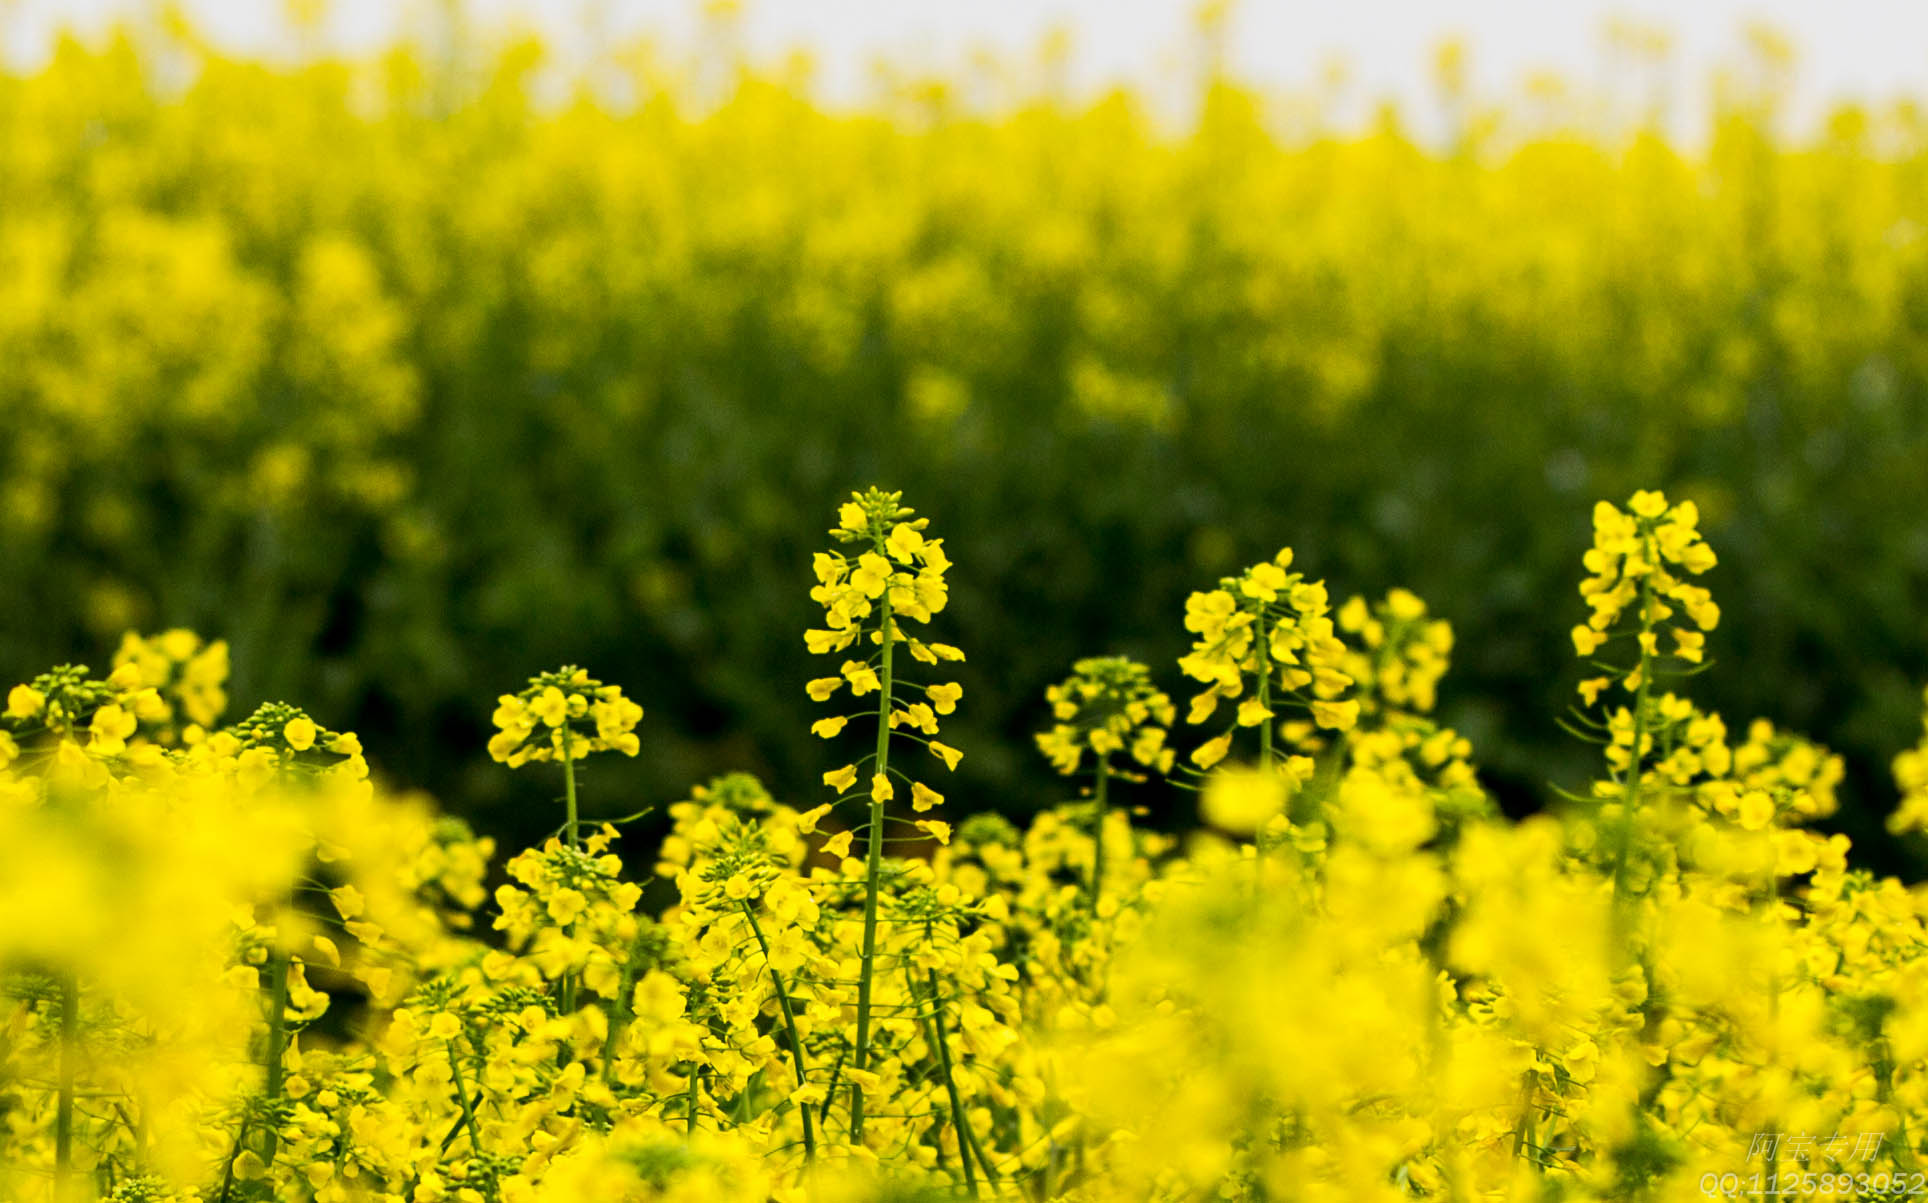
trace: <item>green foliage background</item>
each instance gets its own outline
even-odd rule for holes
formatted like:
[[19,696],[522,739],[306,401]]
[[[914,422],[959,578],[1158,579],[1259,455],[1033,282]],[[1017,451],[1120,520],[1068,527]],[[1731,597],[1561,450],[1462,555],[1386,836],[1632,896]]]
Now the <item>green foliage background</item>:
[[65,46],[50,65],[0,85],[0,662],[16,680],[60,658],[105,659],[122,628],[184,624],[233,641],[237,706],[282,696],[363,737],[377,766],[515,839],[551,825],[540,785],[502,774],[482,754],[493,697],[541,669],[579,661],[647,706],[638,761],[595,769],[590,812],[627,813],[723,769],[750,768],[795,797],[830,764],[805,727],[808,558],[846,492],[873,482],[904,490],[952,550],[954,605],[937,627],[971,654],[955,737],[967,803],[1024,811],[1062,789],[1028,747],[1044,687],[1081,654],[1142,656],[1175,693],[1185,593],[1289,543],[1338,598],[1406,584],[1456,625],[1460,644],[1441,701],[1510,807],[1531,807],[1585,755],[1554,724],[1578,675],[1568,641],[1591,502],[1651,485],[1698,501],[1722,565],[1708,580],[1726,611],[1702,697],[1738,730],[1756,714],[1815,735],[1851,758],[1843,826],[1872,853],[1890,756],[1915,738],[1928,648],[1928,118],[1912,106],[1838,112],[1817,139],[1778,136],[1773,64],[1722,101],[1708,146],[1690,152],[1641,127],[1608,132],[1553,114],[1468,113],[1453,146],[1424,147],[1389,120],[1365,135],[1277,127],[1255,93],[1215,83],[1194,131],[1161,136],[1128,95],[1079,106],[1043,99],[980,116],[942,88],[908,87],[859,114],[827,112],[792,81],[742,70],[716,103],[696,104],[640,59],[617,88],[634,102],[536,101],[536,46],[508,47],[459,87],[409,49],[372,63],[274,67],[222,57],[184,37],[163,45]]

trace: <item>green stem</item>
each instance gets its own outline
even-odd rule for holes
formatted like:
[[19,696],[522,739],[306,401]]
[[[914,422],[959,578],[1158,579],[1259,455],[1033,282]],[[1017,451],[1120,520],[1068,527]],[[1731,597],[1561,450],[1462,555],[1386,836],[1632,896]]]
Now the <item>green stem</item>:
[[65,1199],[68,1178],[72,1168],[72,1144],[75,1090],[78,1056],[78,1026],[79,991],[76,977],[69,972],[60,978],[61,1011],[59,1077],[57,1092],[55,1135],[55,1199]]
[[631,946],[625,959],[619,991],[615,1000],[604,1043],[601,1076],[606,1085],[611,1082],[617,1045],[621,1033],[631,1019],[631,998],[635,980],[637,959],[640,953],[640,938]]
[[289,964],[286,954],[276,953],[271,964],[271,1009],[267,1057],[265,1067],[265,1091],[270,1101],[278,1099],[282,1089],[285,1075],[283,1060],[286,1038],[286,1010],[289,993]]
[[[565,781],[565,794],[566,814],[565,829],[567,846],[572,852],[580,849],[576,780],[573,757],[573,733],[566,719],[561,730],[562,756]],[[561,1009],[564,1014],[571,1014],[576,1010],[577,986],[574,971],[565,972],[561,981]]]
[[[1463,1203],[1464,1197],[1459,1181],[1454,1147],[1448,1136],[1456,1127],[1448,1110],[1446,1092],[1435,1091],[1432,1118],[1437,1161],[1443,1178],[1449,1203]],[[1428,1048],[1428,1069],[1434,1081],[1444,1081],[1451,1047],[1442,1006],[1435,997],[1429,999],[1427,1010]],[[1436,973],[1440,971],[1440,957],[1430,952],[1427,958]]]
[[816,1121],[827,1129],[835,1095],[838,1091],[844,1062],[848,1054],[848,1048],[838,1050],[838,1055],[831,1068],[826,1089],[826,1098],[820,1106]]
[[219,1203],[229,1203],[234,1180],[234,1164],[245,1145],[249,1132],[250,1120],[244,1114],[238,1128],[235,1140],[229,1151],[223,1169]]
[[[765,960],[788,1033],[792,1048],[793,1060],[798,1086],[802,1087],[807,1082],[807,1072],[803,1045],[791,1003],[784,986],[783,980],[772,959],[770,947],[761,930],[750,904],[746,901],[743,905],[744,913]],[[806,1104],[799,1107],[803,1128],[803,1139],[806,1151],[806,1163],[813,1161],[815,1154],[815,1139],[810,1107]]]
[[689,1077],[686,1102],[687,1120],[686,1136],[692,1139],[695,1134],[697,1123],[697,1115],[700,1104],[700,1063],[691,1060],[689,1068]]
[[[270,955],[270,1003],[269,1028],[265,1064],[265,1100],[270,1106],[278,1100],[282,1092],[284,1079],[283,1059],[287,1037],[286,1013],[289,994],[289,960],[286,953],[274,949]],[[264,1125],[262,1157],[265,1164],[272,1165],[278,1142],[276,1130],[271,1118]]]
[[463,1117],[471,1142],[471,1156],[480,1156],[482,1151],[478,1127],[473,1108],[469,1100],[466,1086],[453,1041],[445,1041],[445,1047]]
[[1097,757],[1094,797],[1095,814],[1093,863],[1090,890],[1094,912],[1102,895],[1106,860],[1106,833],[1109,808],[1107,794],[1109,772],[1108,755],[1102,754]]
[[961,1144],[967,1145],[971,1153],[975,1158],[981,1170],[989,1182],[995,1184],[1000,1180],[1000,1176],[991,1164],[978,1141],[974,1131],[969,1122],[958,1124],[958,1133],[962,1139]]
[[138,1164],[145,1166],[149,1161],[148,1146],[149,1141],[148,1126],[148,1117],[151,1113],[146,1094],[142,1092],[136,1094],[133,1113],[139,1118],[130,1122],[135,1142],[135,1154]]
[[572,733],[566,721],[561,731],[562,757],[565,779],[565,793],[566,815],[565,829],[567,846],[573,851],[579,849],[578,803],[572,748],[573,740]]
[[[873,789],[870,804],[862,949],[859,985],[855,1069],[868,1070],[879,886],[882,873],[882,853],[885,821],[884,804]],[[882,645],[877,743],[874,770],[877,776],[887,776],[893,681],[894,632],[888,589],[879,605],[879,633]],[[864,1121],[862,1088],[855,1080],[851,1084],[851,1143],[862,1146]]]
[[[1765,959],[1767,970],[1766,994],[1769,1013],[1769,1031],[1779,1031],[1779,1000],[1781,992],[1777,969],[1780,953],[1777,940],[1776,945]],[[1770,862],[1765,871],[1766,881],[1765,897],[1767,909],[1768,929],[1778,935],[1781,930],[1778,917],[1779,884],[1775,865]],[[1769,1145],[1766,1168],[1768,1180],[1779,1183],[1778,1140]],[[1768,1130],[1778,1129],[1778,1124],[1770,1124]]]
[[1646,636],[1652,632],[1651,605],[1651,576],[1643,577],[1639,596],[1641,635],[1636,641],[1640,654],[1637,671],[1640,678],[1635,697],[1629,767],[1622,781],[1622,808],[1613,873],[1613,903],[1618,938],[1626,934],[1626,882],[1636,819],[1641,798],[1644,759],[1642,745],[1646,737],[1648,703],[1652,674],[1652,659],[1646,648]]
[[954,1077],[943,1013],[943,1007],[935,971],[927,971],[927,980],[932,1009],[931,1018],[934,1034],[933,1039],[950,1104],[952,1122],[958,1139],[959,1153],[968,1192],[973,1199],[980,1197],[973,1160],[968,1150],[968,1120]]
[[1532,1071],[1528,1070],[1522,1077],[1521,1105],[1520,1116],[1516,1128],[1512,1154],[1516,1157],[1521,1156],[1532,1146],[1534,1080]]

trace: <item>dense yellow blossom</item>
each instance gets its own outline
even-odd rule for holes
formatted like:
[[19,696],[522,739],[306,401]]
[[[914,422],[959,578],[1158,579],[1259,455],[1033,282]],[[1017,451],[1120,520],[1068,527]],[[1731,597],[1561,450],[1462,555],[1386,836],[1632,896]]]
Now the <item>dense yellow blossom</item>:
[[1714,567],[1717,558],[1698,533],[1699,510],[1691,500],[1672,505],[1658,492],[1644,491],[1634,494],[1624,511],[1605,501],[1598,502],[1593,515],[1594,543],[1583,559],[1589,575],[1579,587],[1592,612],[1586,623],[1572,629],[1572,640],[1579,656],[1592,657],[1612,639],[1623,616],[1631,610],[1639,664],[1621,673],[1618,680],[1629,691],[1638,690],[1650,675],[1642,670],[1653,658],[1666,655],[1691,664],[1702,661],[1705,633],[1716,626],[1721,613],[1707,589],[1688,583],[1682,573],[1698,575]]
[[1341,635],[1353,639],[1359,647],[1349,650],[1347,672],[1358,685],[1362,706],[1382,705],[1423,713],[1433,710],[1438,682],[1447,670],[1454,639],[1450,623],[1429,616],[1426,603],[1408,589],[1395,588],[1379,603],[1369,605],[1365,598],[1356,595],[1337,611],[1336,620]]
[[[712,779],[669,807],[645,877],[627,865],[619,826],[576,822],[489,872],[493,847],[422,801],[377,790],[356,737],[278,701],[221,726],[226,654],[184,632],[129,637],[106,679],[69,664],[10,687],[0,727],[0,1193],[10,1200],[550,1203],[792,1203],[964,1197],[1128,1203],[1149,1199],[1685,1199],[1720,1193],[1724,1175],[1788,1173],[1892,1186],[1928,1155],[1928,907],[1903,884],[1852,866],[1847,839],[1801,826],[1836,809],[1840,759],[1762,719],[1739,741],[1685,692],[1695,658],[1638,637],[1714,602],[1663,566],[1711,565],[1686,510],[1650,493],[1604,515],[1588,567],[1596,634],[1633,634],[1633,702],[1573,728],[1602,746],[1599,777],[1560,808],[1515,824],[1480,789],[1469,741],[1429,716],[1452,636],[1410,593],[1325,613],[1324,592],[1272,560],[1189,605],[1187,670],[1221,700],[1308,703],[1254,723],[1297,751],[1203,775],[1200,830],[1178,842],[1076,799],[1017,824],[983,808],[956,820],[895,817],[942,801],[921,781],[899,791],[886,754],[893,736],[927,743],[962,695],[946,683],[908,685],[891,653],[916,641],[897,622],[942,611],[943,547],[889,494],[871,492],[839,516],[859,555],[817,575],[818,598],[851,660],[809,696],[862,691],[881,751],[827,774],[840,797],[863,788],[871,824],[824,833],[836,803],[796,810],[746,773]],[[1142,664],[1087,659],[1051,694],[1040,747],[1057,763],[1163,795],[1173,706]],[[630,748],[639,707],[573,667],[542,676],[498,704],[496,760],[559,760],[573,799],[577,754]],[[1897,757],[1898,830],[1920,826],[1926,752]],[[1354,703],[1345,726],[1319,726],[1311,702]],[[899,822],[907,850],[876,835]]]
[[1223,579],[1216,589],[1193,593],[1186,601],[1185,628],[1195,636],[1192,650],[1177,662],[1183,674],[1209,686],[1191,699],[1187,721],[1198,725],[1210,720],[1221,700],[1241,699],[1233,727],[1193,752],[1192,762],[1207,770],[1225,756],[1237,728],[1256,727],[1260,734],[1261,759],[1270,764],[1275,733],[1288,709],[1308,711],[1316,727],[1344,731],[1357,721],[1360,702],[1345,696],[1355,683],[1346,669],[1347,651],[1336,634],[1326,587],[1290,570],[1294,555],[1288,547],[1271,561],[1254,565],[1239,576]]
[[1175,710],[1168,696],[1152,683],[1148,668],[1125,657],[1083,659],[1073,665],[1073,675],[1045,692],[1055,725],[1037,736],[1038,745],[1061,774],[1075,773],[1087,751],[1097,763],[1109,765],[1112,754],[1126,754],[1141,767],[1162,773],[1170,771],[1175,756],[1165,741],[1175,717]]
[[598,751],[612,750],[635,757],[641,745],[633,730],[644,714],[641,707],[623,695],[622,688],[597,681],[580,668],[569,666],[533,677],[521,692],[501,696],[492,719],[498,731],[489,741],[490,756],[514,768],[533,761],[575,761]]
[[1046,701],[1051,710],[1052,726],[1035,737],[1038,746],[1060,774],[1076,774],[1088,752],[1092,761],[1091,815],[1088,828],[1092,836],[1093,861],[1088,876],[1094,898],[1103,894],[1108,850],[1121,842],[1128,851],[1131,842],[1129,814],[1114,814],[1109,791],[1114,777],[1130,780],[1143,779],[1131,766],[1164,775],[1173,769],[1176,751],[1166,742],[1176,711],[1168,695],[1156,687],[1146,666],[1125,657],[1093,657],[1074,663],[1072,676],[1046,690]]

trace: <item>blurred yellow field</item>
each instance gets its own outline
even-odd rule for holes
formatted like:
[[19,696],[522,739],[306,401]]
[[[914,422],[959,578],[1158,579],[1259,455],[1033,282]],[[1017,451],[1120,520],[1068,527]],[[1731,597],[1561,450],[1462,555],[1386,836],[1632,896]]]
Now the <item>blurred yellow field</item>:
[[[1592,499],[1664,482],[1700,503],[1743,585],[1729,618],[1764,671],[1713,683],[1724,706],[1775,713],[1842,744],[1865,784],[1911,718],[1924,641],[1915,617],[1928,569],[1918,470],[1928,446],[1928,189],[1918,105],[1842,107],[1814,139],[1784,136],[1771,61],[1724,91],[1706,147],[1592,121],[1586,92],[1532,109],[1467,105],[1457,145],[1429,143],[1391,117],[1363,133],[1326,128],[1227,78],[1209,87],[1196,128],[1165,130],[1132,95],[974,109],[957,89],[906,84],[860,113],[821,105],[789,77],[743,65],[732,89],[698,95],[673,61],[632,54],[617,102],[539,87],[540,44],[516,44],[456,75],[424,47],[364,60],[272,66],[149,34],[92,49],[68,42],[41,69],[0,78],[0,360],[0,538],[18,618],[0,637],[19,672],[140,628],[187,625],[229,638],[247,697],[300,694],[369,726],[409,776],[506,818],[509,795],[463,770],[432,732],[472,725],[488,649],[526,645],[524,672],[612,647],[633,667],[662,662],[677,712],[725,714],[789,773],[810,754],[751,674],[730,672],[716,648],[801,670],[767,620],[792,600],[782,574],[741,571],[808,556],[808,510],[856,481],[884,479],[950,511],[985,548],[987,603],[961,612],[976,631],[1010,614],[1036,632],[1006,671],[1026,688],[985,697],[984,735],[1022,728],[1021,704],[1098,632],[1115,642],[1153,628],[1198,577],[1231,571],[1245,546],[1293,542],[1366,587],[1414,587],[1476,636],[1462,668],[1473,693],[1506,700],[1501,769],[1531,792],[1558,745],[1530,732],[1558,697],[1533,671],[1569,620],[1533,602],[1562,590],[1574,515]],[[740,764],[741,751],[680,716],[662,735],[679,768],[634,770],[652,794]],[[1047,788],[998,762],[981,783],[1041,806]],[[1848,561],[1879,577],[1831,592],[1806,585]],[[1121,606],[1094,604],[1123,570],[1142,583]]]

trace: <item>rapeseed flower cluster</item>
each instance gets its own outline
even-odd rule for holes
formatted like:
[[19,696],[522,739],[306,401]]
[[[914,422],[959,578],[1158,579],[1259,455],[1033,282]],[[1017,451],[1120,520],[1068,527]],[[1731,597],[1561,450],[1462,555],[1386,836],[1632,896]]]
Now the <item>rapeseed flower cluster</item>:
[[[1138,829],[1102,798],[1107,779],[1164,798],[1179,768],[1164,735],[1176,713],[1151,667],[1118,657],[1085,660],[1049,692],[1037,746],[1061,773],[1091,772],[1092,792],[1018,823],[984,808],[904,846],[878,837],[899,794],[867,790],[869,856],[857,860],[832,803],[803,807],[742,772],[691,787],[638,867],[622,821],[564,828],[490,872],[494,847],[425,803],[378,789],[355,736],[279,701],[223,724],[224,654],[184,632],[130,637],[108,677],[65,665],[8,689],[0,734],[0,1196],[35,1203],[88,1199],[177,1203],[784,1203],[979,1198],[1135,1203],[1145,1200],[1669,1199],[1742,1196],[1776,1183],[1835,1197],[1903,1197],[1928,1153],[1928,906],[1917,891],[1853,865],[1848,840],[1805,827],[1840,805],[1841,759],[1760,719],[1740,739],[1688,695],[1674,614],[1705,634],[1713,600],[1666,565],[1711,567],[1686,505],[1644,493],[1605,515],[1586,563],[1590,632],[1633,636],[1632,703],[1572,723],[1603,749],[1597,774],[1533,819],[1506,820],[1480,785],[1469,740],[1431,717],[1453,636],[1411,593],[1327,610],[1324,592],[1275,559],[1193,598],[1181,672],[1208,684],[1195,709],[1266,698],[1262,726],[1311,768],[1215,762],[1197,783],[1204,827],[1178,838]],[[944,549],[896,495],[871,491],[847,506],[815,590],[844,668],[809,692],[876,699],[875,776],[885,777],[893,736],[924,740],[958,695],[897,672],[958,658],[910,631],[943,612]],[[491,755],[509,765],[634,749],[640,712],[618,687],[566,667],[501,700]],[[1897,758],[1897,830],[1921,825],[1927,743]],[[1318,704],[1345,704],[1346,722],[1319,723]]]
[[[1193,593],[1186,601],[1185,628],[1196,637],[1191,652],[1178,661],[1182,673],[1209,686],[1191,699],[1186,721],[1195,725],[1209,721],[1222,700],[1237,702],[1232,726],[1193,751],[1190,760],[1201,770],[1209,770],[1229,754],[1235,733],[1241,728],[1258,728],[1261,761],[1267,772],[1273,767],[1275,734],[1282,723],[1281,711],[1305,710],[1318,728],[1345,731],[1357,723],[1360,700],[1344,697],[1355,683],[1346,669],[1346,646],[1337,638],[1325,585],[1290,571],[1294,553],[1287,547],[1274,558],[1221,581],[1216,589]],[[1304,756],[1293,756],[1285,767],[1288,775],[1309,773],[1312,763]]]
[[[1093,657],[1075,662],[1071,677],[1045,691],[1054,725],[1036,736],[1037,745],[1061,775],[1076,774],[1087,752],[1092,760],[1091,830],[1093,850],[1089,881],[1094,899],[1103,893],[1107,846],[1121,841],[1113,832],[1109,788],[1113,776],[1139,780],[1141,775],[1125,764],[1114,764],[1113,757],[1126,755],[1141,769],[1168,775],[1175,764],[1175,751],[1167,742],[1176,711],[1169,697],[1154,684],[1147,666],[1125,657]],[[1121,815],[1124,844],[1130,844],[1129,816]]]
[[[921,745],[949,771],[955,769],[962,752],[938,740],[940,716],[954,712],[963,690],[951,681],[910,688],[902,675],[910,666],[895,657],[900,643],[913,661],[930,666],[964,659],[964,652],[948,644],[926,642],[906,632],[905,621],[926,624],[947,605],[949,559],[940,540],[924,536],[929,523],[901,504],[901,495],[872,488],[841,505],[831,536],[854,553],[819,552],[812,563],[818,582],[810,597],[825,608],[825,628],[806,631],[805,641],[812,654],[837,654],[855,648],[864,658],[845,658],[836,676],[813,679],[805,690],[814,701],[830,701],[845,684],[858,699],[874,692],[874,750],[857,761],[824,773],[823,782],[839,794],[822,812],[859,793],[868,794],[868,817],[861,827],[836,833],[823,843],[825,852],[846,859],[854,833],[866,835],[855,1031],[849,1082],[849,1129],[852,1143],[863,1144],[865,1091],[878,1079],[871,1063],[876,982],[890,949],[880,949],[878,931],[886,871],[884,860],[889,805],[901,780],[913,811],[926,812],[943,803],[943,794],[889,764],[893,739]],[[826,740],[838,736],[853,715],[838,715],[815,722],[811,731]],[[951,828],[943,820],[910,820],[914,830],[947,842]],[[922,700],[899,701],[899,688],[923,694]],[[861,767],[869,769],[863,790],[857,790]]]
[[566,815],[561,832],[571,851],[581,844],[576,764],[592,753],[612,750],[634,758],[640,750],[640,739],[633,730],[644,714],[641,706],[624,696],[620,687],[599,682],[579,667],[567,666],[534,676],[519,693],[500,695],[492,720],[498,730],[487,745],[491,757],[513,769],[531,762],[559,762],[563,767]]
[[226,684],[229,673],[229,650],[225,641],[206,642],[194,632],[178,628],[147,638],[128,631],[112,660],[115,674],[135,674],[122,678],[156,691],[165,710],[149,705],[150,715],[143,720],[156,726],[151,738],[164,745],[197,738],[196,728],[203,732],[214,725],[227,706]]
[[1370,603],[1362,596],[1353,596],[1337,611],[1336,622],[1342,637],[1353,641],[1348,647],[1347,673],[1357,684],[1361,705],[1370,710],[1381,706],[1419,713],[1430,712],[1435,706],[1438,683],[1448,669],[1453,643],[1452,627],[1446,620],[1430,617],[1426,603],[1408,589],[1394,588],[1378,603]]
[[[1590,706],[1615,681],[1631,693],[1650,680],[1649,664],[1663,655],[1688,664],[1702,663],[1707,635],[1717,624],[1721,613],[1708,591],[1685,580],[1713,568],[1717,558],[1698,533],[1698,509],[1691,500],[1671,506],[1661,493],[1646,490],[1633,495],[1624,511],[1603,500],[1594,510],[1594,544],[1583,560],[1589,575],[1579,586],[1592,611],[1586,623],[1573,628],[1572,639],[1579,656],[1594,657],[1618,634],[1632,633],[1637,662],[1617,669],[1603,663],[1610,675],[1583,680],[1578,690]],[[1630,633],[1616,630],[1631,610]]]
[[578,760],[598,751],[614,750],[633,758],[641,748],[633,729],[644,715],[641,707],[624,696],[620,687],[604,684],[573,665],[533,677],[519,693],[502,695],[492,719],[498,730],[489,743],[490,756],[514,769],[531,762]]
[[1171,771],[1175,754],[1166,742],[1176,711],[1169,697],[1153,683],[1148,667],[1125,657],[1093,657],[1075,662],[1072,676],[1045,691],[1054,726],[1037,736],[1037,743],[1059,773],[1069,775],[1077,772],[1087,751],[1099,769],[1110,769],[1112,755],[1128,754],[1138,766],[1165,774]]

